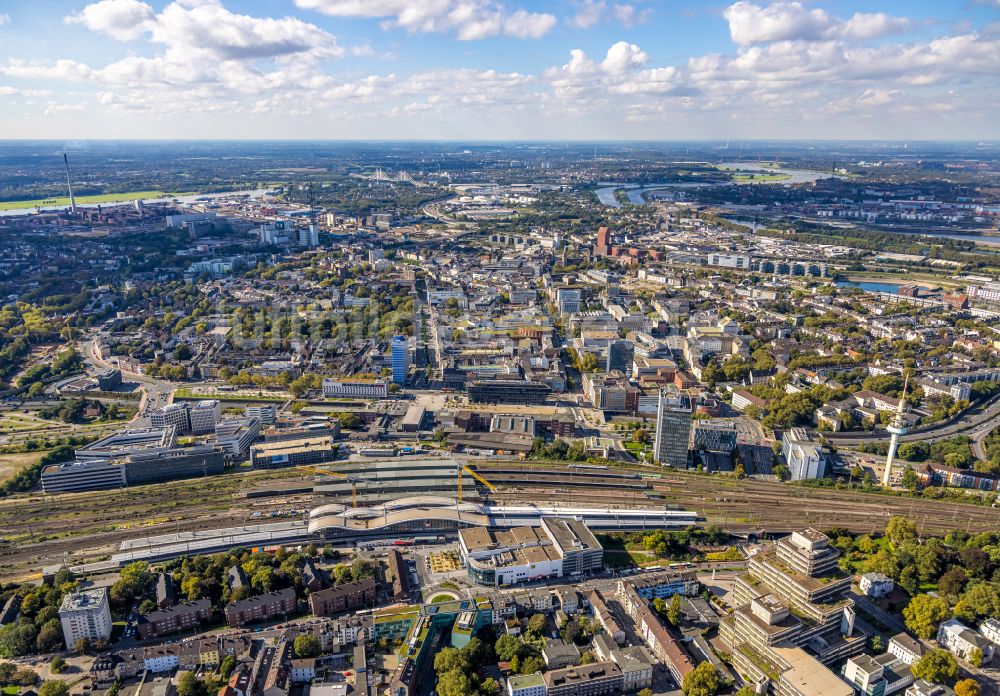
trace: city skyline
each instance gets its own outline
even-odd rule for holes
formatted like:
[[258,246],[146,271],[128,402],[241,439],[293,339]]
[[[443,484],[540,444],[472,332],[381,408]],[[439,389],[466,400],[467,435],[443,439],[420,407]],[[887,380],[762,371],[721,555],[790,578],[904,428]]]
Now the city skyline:
[[746,1],[681,7],[673,3],[584,0],[497,3],[490,0],[436,0],[419,4],[400,0],[281,0],[277,2],[103,0],[93,3],[59,0],[43,6],[15,1],[0,4],[0,128],[7,138],[157,138],[484,140],[870,139],[995,139],[997,67],[1000,62],[1000,6],[995,1],[934,3],[782,2]]

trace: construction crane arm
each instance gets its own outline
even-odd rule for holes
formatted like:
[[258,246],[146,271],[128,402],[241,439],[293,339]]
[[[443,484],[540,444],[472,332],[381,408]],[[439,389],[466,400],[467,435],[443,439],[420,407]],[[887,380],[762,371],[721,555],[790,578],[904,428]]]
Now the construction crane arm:
[[294,468],[320,475],[337,477],[346,479],[351,483],[352,501],[352,507],[358,508],[357,495],[357,477],[339,472],[308,465],[299,465]]
[[486,487],[491,491],[496,491],[497,487],[488,481],[483,477],[473,470],[467,466],[463,465],[462,470],[470,474],[475,479]]

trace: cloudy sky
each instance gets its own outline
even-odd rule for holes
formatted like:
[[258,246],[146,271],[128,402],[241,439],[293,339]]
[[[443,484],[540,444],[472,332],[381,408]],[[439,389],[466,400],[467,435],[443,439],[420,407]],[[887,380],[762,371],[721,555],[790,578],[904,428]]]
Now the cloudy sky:
[[642,139],[747,138],[998,139],[1000,133],[1000,0],[737,0],[173,0],[0,0],[0,138]]

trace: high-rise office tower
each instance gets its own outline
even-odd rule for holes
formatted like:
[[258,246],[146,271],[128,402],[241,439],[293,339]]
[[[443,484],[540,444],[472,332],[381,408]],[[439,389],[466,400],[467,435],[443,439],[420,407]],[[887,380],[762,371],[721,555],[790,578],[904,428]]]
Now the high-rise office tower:
[[661,389],[658,400],[657,422],[654,449],[654,459],[663,465],[679,468],[686,468],[688,463],[689,442],[692,424],[691,402],[688,396]]
[[393,382],[401,386],[405,386],[408,371],[411,361],[407,336],[397,335],[392,339],[391,350],[391,355],[392,377]]
[[631,341],[623,339],[612,341],[608,344],[605,369],[608,373],[614,370],[618,370],[627,375],[631,373],[634,353],[634,346]]

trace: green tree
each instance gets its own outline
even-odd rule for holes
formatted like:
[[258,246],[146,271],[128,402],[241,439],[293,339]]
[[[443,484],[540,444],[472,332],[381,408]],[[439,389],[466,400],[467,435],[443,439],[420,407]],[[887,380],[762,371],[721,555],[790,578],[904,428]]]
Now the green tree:
[[474,670],[488,664],[495,663],[496,659],[491,645],[483,641],[476,637],[474,637],[461,649],[466,655],[471,666]]
[[756,696],[756,693],[748,686],[742,686],[736,693],[735,691],[735,696]]
[[533,655],[529,655],[522,660],[518,670],[520,674],[531,674],[545,670],[545,663],[541,657]]
[[925,594],[921,594],[914,597],[903,611],[905,625],[918,636],[925,639],[931,638],[936,632],[940,623],[949,617],[949,605],[944,599]]
[[494,649],[499,660],[509,661],[521,653],[524,645],[520,638],[506,634],[499,637],[494,644]]
[[[648,687],[643,689],[638,692],[637,696],[653,696],[653,691],[649,688]],[[741,695],[736,695],[739,696]]]
[[51,619],[40,629],[36,638],[36,645],[39,652],[48,653],[59,649],[63,643],[63,635],[61,623],[59,619]]
[[206,696],[206,691],[204,685],[193,672],[188,671],[184,671],[178,674],[176,681],[176,690],[177,696]]
[[979,581],[968,584],[955,607],[955,615],[971,623],[976,623],[985,618],[1000,616],[1000,583]]
[[957,661],[948,651],[941,649],[933,649],[927,653],[919,660],[911,666],[911,670],[915,677],[934,683],[939,683],[951,682],[957,676],[959,668]]
[[50,665],[50,669],[53,674],[58,674],[62,672],[66,668],[66,663],[65,659],[61,656],[56,656],[51,660]]
[[223,680],[227,680],[231,677],[236,665],[236,658],[232,655],[227,655],[221,662],[219,669],[220,675]]
[[446,647],[435,655],[434,662],[434,669],[439,674],[455,671],[465,673],[470,670],[470,663],[467,654],[461,650],[450,647]]
[[120,571],[118,580],[111,586],[110,595],[112,602],[122,605],[130,603],[144,592],[147,586],[152,580],[148,563],[141,561],[128,564]]
[[666,619],[672,626],[676,627],[680,625],[681,610],[680,595],[678,594],[674,594],[666,610]]
[[69,696],[69,688],[65,681],[57,680],[46,680],[38,689],[38,696]]
[[916,525],[904,517],[898,516],[893,516],[889,520],[886,526],[886,535],[892,543],[898,545],[909,541],[913,541],[917,539],[917,532]]
[[541,636],[544,632],[546,625],[546,618],[544,614],[539,613],[531,616],[528,622],[527,630],[529,634],[536,636]]
[[967,576],[963,570],[959,568],[952,568],[942,574],[938,580],[938,593],[944,595],[954,598],[958,597],[968,580]]
[[0,665],[0,684],[7,684],[11,682],[17,669],[16,664],[9,662],[2,662]]
[[304,658],[317,657],[321,651],[321,645],[319,639],[312,635],[303,634],[296,637],[293,643],[293,649],[296,656],[300,658]]
[[972,649],[969,653],[968,657],[968,661],[973,667],[977,668],[981,667],[984,659],[984,655],[982,651],[978,647]]
[[37,630],[34,624],[30,622],[16,622],[0,628],[0,656],[5,658],[22,656],[28,654],[34,650]]
[[715,696],[722,684],[718,672],[710,662],[702,662],[684,677],[682,685],[683,696]]
[[574,619],[570,619],[564,627],[562,636],[565,641],[576,643],[584,638],[584,632],[579,622]]
[[456,669],[439,674],[436,690],[440,696],[468,696],[473,693],[472,683],[469,677],[463,672]]

